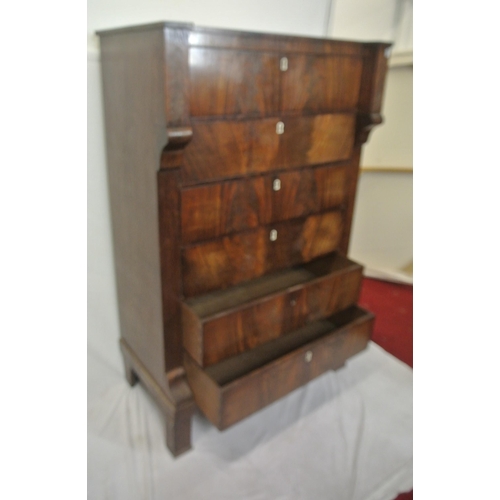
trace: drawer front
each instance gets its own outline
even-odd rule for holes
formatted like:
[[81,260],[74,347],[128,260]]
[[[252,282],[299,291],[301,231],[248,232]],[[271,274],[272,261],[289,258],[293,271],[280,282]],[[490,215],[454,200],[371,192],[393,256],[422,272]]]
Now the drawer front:
[[356,303],[359,297],[362,275],[362,267],[338,254],[332,254],[305,265],[261,279],[232,288],[183,304],[183,330],[184,346],[194,360],[202,366],[208,366],[256,347],[295,330],[310,322],[325,318]]
[[247,116],[268,114],[276,114],[279,109],[279,60],[277,55],[263,52],[200,48],[190,48],[189,53],[190,83],[190,116],[233,115],[243,114]]
[[347,166],[337,166],[335,167],[319,167],[312,169],[278,173],[274,175],[269,175],[186,188],[181,191],[181,212],[182,242],[189,243],[209,239],[271,223],[300,217],[317,212],[338,207],[344,203],[346,195]]
[[281,82],[282,88],[282,111],[288,111],[327,112],[337,110],[352,110],[356,109],[359,97],[362,68],[362,57],[302,54],[293,54],[288,56],[288,70],[283,73]]
[[186,247],[182,249],[183,281],[185,298],[209,292],[216,289],[225,288],[263,275],[270,272],[313,260],[315,258],[334,251],[340,242],[343,226],[343,211],[334,211],[297,220],[297,219],[247,231],[215,240]]
[[354,141],[355,114],[324,114],[318,115],[243,121],[192,121],[193,138],[185,150],[185,163],[182,170],[182,180],[185,185],[194,184],[206,181],[245,176],[250,174],[336,162],[349,159],[352,153]]
[[286,336],[243,354],[228,359],[216,365],[203,369],[186,354],[185,359],[186,374],[197,404],[212,423],[222,430],[270,404],[330,369],[339,369],[348,358],[363,350],[367,345],[373,325],[373,314],[356,307],[352,307],[324,321],[315,322]]
[[190,47],[189,52],[190,96],[190,116],[222,116],[227,115],[266,116],[292,111],[321,112],[355,110],[359,99],[362,68],[362,57],[354,55],[306,54],[287,54],[287,70],[280,71],[281,54],[276,53],[200,47]]
[[[280,153],[278,159],[278,164],[284,168],[291,168],[303,165],[312,165],[350,159],[354,142],[355,120],[355,114],[321,114],[323,115],[283,118],[284,131],[281,135]],[[255,163],[254,168],[259,169],[266,169],[265,165],[258,166]]]

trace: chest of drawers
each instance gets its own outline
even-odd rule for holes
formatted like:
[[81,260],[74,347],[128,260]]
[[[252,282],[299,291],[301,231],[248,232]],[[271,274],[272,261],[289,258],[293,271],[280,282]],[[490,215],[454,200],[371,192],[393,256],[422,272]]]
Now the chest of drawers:
[[381,122],[380,110],[387,63],[387,43],[360,43],[200,28],[189,24],[161,23],[100,32],[108,173],[121,336],[120,344],[130,384],[140,380],[166,414],[168,448],[176,455],[190,448],[190,421],[196,405],[218,429],[226,428],[327,371],[341,367],[348,358],[366,347],[374,317],[357,306],[362,268],[345,257],[348,247],[361,150],[371,128]]

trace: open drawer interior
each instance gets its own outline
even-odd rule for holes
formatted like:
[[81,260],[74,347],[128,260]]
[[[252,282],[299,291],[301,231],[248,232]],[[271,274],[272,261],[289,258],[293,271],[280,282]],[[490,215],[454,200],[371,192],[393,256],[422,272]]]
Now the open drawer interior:
[[195,362],[189,355],[185,356],[186,373],[196,401],[204,413],[219,429],[223,429],[278,399],[330,369],[339,369],[347,359],[365,348],[371,334],[373,314],[354,306],[325,319],[310,323],[299,329],[284,336],[204,369]]
[[308,323],[323,319],[355,304],[359,297],[362,274],[362,267],[337,253],[333,253],[303,265],[284,271],[275,273],[226,290],[212,293],[186,301],[183,305],[183,325],[184,347],[201,366],[208,366],[224,359],[255,348],[300,328]]
[[247,282],[224,290],[210,293],[185,301],[200,318],[209,317],[233,308],[237,308],[244,304],[296,286],[300,286],[334,273],[344,272],[361,268],[361,266],[338,253],[332,253],[316,260],[262,277]]

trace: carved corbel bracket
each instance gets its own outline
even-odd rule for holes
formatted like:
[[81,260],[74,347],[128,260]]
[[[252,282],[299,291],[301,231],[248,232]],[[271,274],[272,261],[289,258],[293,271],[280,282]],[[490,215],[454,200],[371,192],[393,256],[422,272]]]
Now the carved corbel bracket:
[[171,395],[174,401],[178,404],[189,402],[192,398],[192,393],[187,381],[184,367],[180,366],[180,367],[175,368],[166,373],[167,383],[170,390]]
[[188,126],[183,126],[179,127],[167,127],[167,143],[163,149],[161,159],[161,169],[176,168],[180,167],[183,162],[183,153],[184,149],[191,140],[193,135],[192,127]]
[[356,138],[355,142],[360,145],[366,142],[368,138],[369,134],[374,127],[382,123],[383,119],[380,113],[363,113],[357,115],[356,124]]

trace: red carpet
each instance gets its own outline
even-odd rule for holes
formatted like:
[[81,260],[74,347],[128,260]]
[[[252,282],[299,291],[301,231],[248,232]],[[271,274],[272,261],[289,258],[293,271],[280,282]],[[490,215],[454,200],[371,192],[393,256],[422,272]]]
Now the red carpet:
[[398,497],[394,500],[413,500],[413,489],[412,491],[398,495]]
[[391,283],[374,279],[364,278],[359,302],[360,306],[369,310],[376,315],[372,340],[388,352],[413,368],[413,285],[408,285]]
[[[372,340],[385,350],[413,368],[413,285],[396,284],[368,278],[364,278],[359,302],[360,306],[369,310],[376,315]],[[413,490],[406,493],[401,494],[394,500],[413,500]]]

